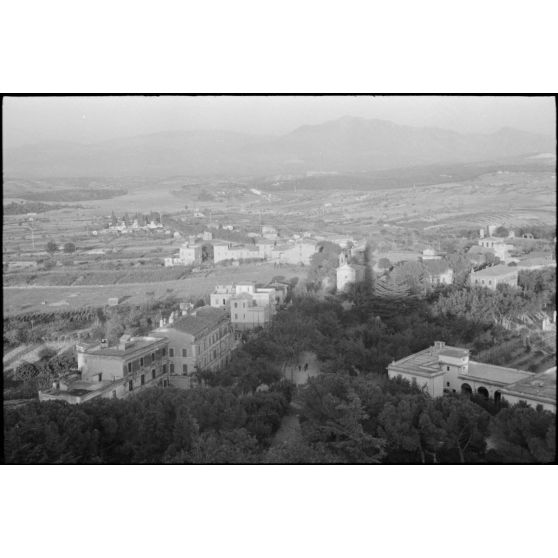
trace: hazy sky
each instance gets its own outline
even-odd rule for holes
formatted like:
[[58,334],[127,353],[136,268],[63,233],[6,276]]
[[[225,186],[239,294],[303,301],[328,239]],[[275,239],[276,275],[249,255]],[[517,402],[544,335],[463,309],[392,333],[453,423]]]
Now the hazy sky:
[[74,141],[86,143],[167,130],[222,129],[251,133],[276,134],[286,133],[304,124],[315,124],[348,115],[390,120],[396,123],[415,126],[434,126],[464,132],[491,133],[505,126],[551,135],[555,134],[555,107],[553,97],[411,97],[331,96],[327,97],[72,97],[4,98],[3,113],[4,131],[4,145],[11,146],[54,140],[59,141]]

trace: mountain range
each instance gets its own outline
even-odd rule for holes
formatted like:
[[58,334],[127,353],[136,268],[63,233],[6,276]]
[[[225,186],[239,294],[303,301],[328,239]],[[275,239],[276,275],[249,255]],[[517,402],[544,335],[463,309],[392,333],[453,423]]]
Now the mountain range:
[[99,177],[104,176],[243,175],[316,172],[360,172],[420,165],[464,163],[493,160],[521,155],[555,152],[556,146],[555,138],[505,127],[492,134],[465,134],[438,128],[402,126],[385,120],[344,117],[323,124],[302,126],[283,136],[261,136],[215,130],[161,132],[88,144],[65,142],[46,142],[4,149],[4,177]]

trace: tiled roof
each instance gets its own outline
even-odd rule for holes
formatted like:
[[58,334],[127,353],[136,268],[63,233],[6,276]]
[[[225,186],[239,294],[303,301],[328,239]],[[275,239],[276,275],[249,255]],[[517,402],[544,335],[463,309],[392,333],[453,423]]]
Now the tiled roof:
[[443,260],[426,260],[422,262],[425,267],[430,274],[437,274],[435,275],[446,273],[450,268],[449,263]]
[[517,268],[513,267],[509,267],[504,265],[497,265],[495,266],[488,267],[479,271],[474,272],[474,277],[492,277],[508,275],[513,273],[517,273]]
[[217,326],[221,321],[227,317],[227,312],[223,310],[215,308],[204,308],[198,310],[196,316],[190,315],[181,317],[165,328],[169,329],[173,329],[187,333],[195,336],[203,331]]

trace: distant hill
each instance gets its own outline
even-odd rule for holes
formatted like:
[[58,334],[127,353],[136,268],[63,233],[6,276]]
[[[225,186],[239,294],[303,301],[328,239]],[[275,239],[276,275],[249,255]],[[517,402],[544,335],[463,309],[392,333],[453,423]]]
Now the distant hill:
[[411,166],[473,162],[523,155],[555,152],[555,139],[505,127],[494,134],[461,134],[453,131],[435,128],[401,126],[388,121],[344,117],[323,124],[300,127],[288,134],[277,137],[256,136],[224,131],[185,131],[156,133],[91,144],[61,143],[57,142],[29,145],[4,150],[4,177],[66,177],[203,175],[242,175],[315,172],[360,172]]

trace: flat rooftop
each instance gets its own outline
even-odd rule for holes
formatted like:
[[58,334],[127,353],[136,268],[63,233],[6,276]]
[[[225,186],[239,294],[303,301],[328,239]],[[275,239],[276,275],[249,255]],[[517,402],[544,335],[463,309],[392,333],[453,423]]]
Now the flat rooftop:
[[438,362],[438,357],[441,351],[464,351],[456,347],[445,346],[438,349],[431,347],[417,353],[410,355],[390,364],[389,368],[395,372],[419,374],[425,376],[432,376],[445,373],[440,368]]
[[469,361],[468,373],[459,375],[459,378],[464,379],[468,378],[482,380],[480,381],[502,385],[508,385],[518,381],[532,377],[533,373],[525,371],[484,363]]
[[505,387],[505,393],[515,394],[519,396],[524,395],[533,398],[539,398],[556,403],[556,366],[548,370],[531,376],[531,377],[522,379]]
[[89,355],[106,356],[117,356],[122,357],[135,352],[139,350],[154,347],[161,343],[161,339],[156,337],[134,337],[126,344],[128,345],[124,350],[117,345],[105,348],[101,348],[100,346],[94,347],[90,349],[86,349],[85,353]]

